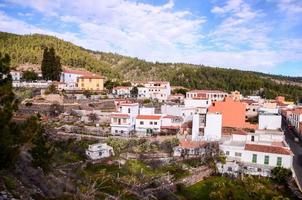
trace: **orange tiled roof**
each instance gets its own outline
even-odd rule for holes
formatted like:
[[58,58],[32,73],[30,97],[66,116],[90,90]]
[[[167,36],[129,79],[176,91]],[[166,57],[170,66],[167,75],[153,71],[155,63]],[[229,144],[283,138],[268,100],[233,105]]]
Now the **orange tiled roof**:
[[140,119],[153,120],[158,120],[162,117],[159,115],[138,115],[136,119]]
[[81,79],[104,79],[104,77],[97,75],[94,74],[90,75],[84,75],[78,78]]
[[258,144],[246,144],[245,146],[245,150],[253,151],[257,152],[261,152],[268,153],[277,154],[290,155],[291,153],[291,151],[285,148],[277,146],[260,145]]
[[193,91],[189,91],[189,93],[227,93],[219,90],[191,90]]
[[92,75],[93,73],[87,71],[77,70],[69,69],[63,70],[64,73],[78,74],[81,75]]

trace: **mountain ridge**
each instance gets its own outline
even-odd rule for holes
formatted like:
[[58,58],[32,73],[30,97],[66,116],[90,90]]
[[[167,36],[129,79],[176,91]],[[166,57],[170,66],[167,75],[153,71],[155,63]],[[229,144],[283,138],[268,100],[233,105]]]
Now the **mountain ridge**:
[[273,98],[278,95],[282,95],[291,100],[297,100],[302,99],[302,77],[292,77],[267,74],[259,72],[247,71],[206,66],[182,63],[168,63],[150,62],[139,59],[121,55],[114,53],[108,53],[89,50],[58,38],[51,36],[41,34],[21,35],[3,32],[0,32],[0,52],[7,53],[11,56],[11,63],[13,68],[26,63],[39,65],[42,60],[43,48],[46,46],[53,46],[60,57],[62,64],[76,68],[81,68],[98,73],[101,73],[110,79],[125,80],[161,80],[170,81],[172,85],[177,85],[195,89],[221,89],[226,91],[239,90],[245,95],[250,94],[257,94],[269,98]]

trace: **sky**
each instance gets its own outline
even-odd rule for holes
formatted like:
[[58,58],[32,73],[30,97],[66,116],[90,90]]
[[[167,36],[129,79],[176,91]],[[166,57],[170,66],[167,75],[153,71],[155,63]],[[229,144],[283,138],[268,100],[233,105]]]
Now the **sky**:
[[0,0],[0,31],[10,32],[20,34],[26,34],[39,33],[52,35],[88,49],[122,54],[155,62],[177,62],[208,65],[212,66],[257,71],[268,73],[295,76],[302,76],[302,0]]

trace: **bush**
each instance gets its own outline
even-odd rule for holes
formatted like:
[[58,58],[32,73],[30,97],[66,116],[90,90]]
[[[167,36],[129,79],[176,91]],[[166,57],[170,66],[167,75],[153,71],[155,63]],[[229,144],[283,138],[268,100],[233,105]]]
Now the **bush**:
[[281,167],[275,167],[275,168],[271,170],[271,174],[273,179],[277,181],[279,183],[283,183],[287,182],[287,181],[292,175],[292,171],[289,169],[288,169]]

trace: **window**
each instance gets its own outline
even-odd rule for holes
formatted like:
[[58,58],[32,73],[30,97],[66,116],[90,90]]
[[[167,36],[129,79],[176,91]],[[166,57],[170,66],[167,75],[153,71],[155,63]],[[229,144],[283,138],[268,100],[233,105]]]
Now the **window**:
[[282,164],[282,157],[277,157],[277,166],[281,166]]
[[255,136],[251,136],[251,141],[255,142],[253,141],[255,141]]
[[157,125],[157,122],[154,122],[154,125]]
[[143,125],[145,123],[142,121],[140,121],[140,125]]
[[230,152],[228,151],[227,150],[225,154],[227,155],[230,155]]
[[153,122],[151,121],[148,123],[151,125],[153,125]]
[[257,154],[253,154],[252,161],[253,163],[257,163]]
[[115,133],[118,133],[118,130],[115,130]]
[[237,152],[235,152],[235,156],[237,157],[241,157],[243,155],[241,153]]
[[264,164],[268,165],[269,163],[269,156],[266,155],[264,159]]
[[82,82],[81,86],[84,87],[84,84]]
[[97,87],[99,87],[99,84],[96,84]]
[[129,109],[131,108],[128,108],[128,112],[129,114],[131,110]]

